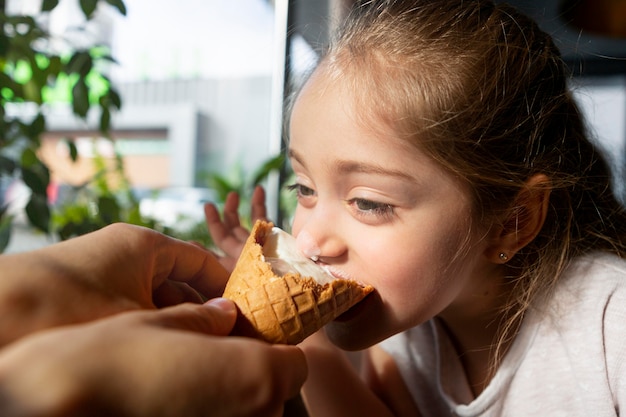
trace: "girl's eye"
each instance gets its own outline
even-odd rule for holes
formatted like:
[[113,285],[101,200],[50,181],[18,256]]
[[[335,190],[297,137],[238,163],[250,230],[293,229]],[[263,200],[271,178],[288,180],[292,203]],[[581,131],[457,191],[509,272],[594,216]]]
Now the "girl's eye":
[[371,215],[381,217],[389,217],[393,216],[394,212],[394,208],[392,205],[359,198],[355,198],[348,201],[349,205],[355,208],[357,212],[361,215]]
[[291,185],[290,185],[286,188],[290,191],[295,191],[297,196],[300,197],[307,197],[314,196],[316,192],[312,189],[308,187],[301,184],[296,183]]

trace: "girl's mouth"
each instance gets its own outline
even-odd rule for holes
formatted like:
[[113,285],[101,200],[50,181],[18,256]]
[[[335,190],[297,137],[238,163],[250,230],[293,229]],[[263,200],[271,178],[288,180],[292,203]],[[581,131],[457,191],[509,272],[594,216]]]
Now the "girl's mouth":
[[335,279],[339,279],[350,280],[355,282],[363,286],[367,285],[361,281],[352,278],[350,274],[339,268],[337,268],[322,261],[319,260],[314,262],[324,270],[327,274],[331,276]]
[[346,273],[342,270],[338,268],[332,266],[321,261],[317,261],[316,264],[322,268],[327,273],[335,278],[340,279],[351,279],[350,275]]

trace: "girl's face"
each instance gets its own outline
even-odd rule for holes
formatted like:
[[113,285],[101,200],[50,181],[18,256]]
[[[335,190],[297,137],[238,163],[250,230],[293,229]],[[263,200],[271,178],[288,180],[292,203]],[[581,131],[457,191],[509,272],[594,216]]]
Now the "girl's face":
[[338,345],[347,349],[364,348],[393,334],[421,323],[447,309],[467,305],[469,309],[472,296],[478,289],[488,263],[482,253],[487,245],[471,228],[470,197],[461,184],[421,152],[390,134],[380,134],[384,129],[368,129],[357,122],[357,112],[350,91],[339,81],[330,81],[322,69],[318,69],[308,82],[295,103],[291,120],[289,154],[296,177],[295,187],[298,199],[292,231],[305,255],[319,258],[318,263],[326,264],[336,277],[350,278],[375,287],[377,292],[326,327],[327,335]]

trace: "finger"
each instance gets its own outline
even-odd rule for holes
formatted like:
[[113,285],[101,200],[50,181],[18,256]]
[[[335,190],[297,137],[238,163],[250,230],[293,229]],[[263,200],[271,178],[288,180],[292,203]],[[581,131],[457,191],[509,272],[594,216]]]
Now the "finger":
[[221,218],[219,212],[216,205],[212,203],[205,203],[204,206],[205,221],[208,225],[211,223],[221,223]]
[[204,204],[205,221],[210,234],[215,244],[221,247],[220,243],[226,239],[229,233],[229,231],[226,227],[221,218],[218,210],[216,206],[211,203]]
[[[206,204],[204,207],[207,227],[214,243],[223,253],[230,257],[236,258],[239,256],[242,246],[242,240],[244,243],[248,234],[247,230],[238,226],[245,231],[243,232],[237,232],[237,228],[231,228],[222,221],[216,207],[211,204]],[[236,222],[239,223],[238,217]]]
[[239,242],[244,243],[247,239],[250,233],[250,231],[242,227],[238,227],[232,231],[234,236]]
[[221,294],[230,274],[213,254],[192,244],[175,239],[167,238],[158,246],[155,255],[155,272],[153,282],[153,288],[155,289],[162,285],[166,280],[170,280],[184,282],[206,297],[210,298]]
[[166,280],[163,284],[153,290],[152,296],[154,305],[159,308],[175,305],[187,302],[199,304],[204,301],[203,297],[199,293],[186,283],[170,280]]
[[148,313],[151,315],[146,315],[148,322],[162,326],[175,329],[184,330],[213,335],[226,336],[231,332],[236,320],[237,312],[235,304],[231,301],[223,298],[215,298],[203,304],[197,304],[185,303],[155,311]]
[[225,226],[230,229],[233,229],[240,226],[239,215],[239,211],[238,213],[240,199],[238,193],[234,192],[230,192],[227,196],[224,206],[224,210],[223,214]]
[[298,394],[308,375],[308,369],[306,359],[301,349],[295,346],[283,345],[275,345],[271,348],[277,353],[274,357],[275,365],[271,368],[277,370],[278,375],[276,376],[284,398],[293,398]]
[[221,257],[220,262],[225,269],[229,271],[233,271],[236,265],[238,260],[237,258],[227,257]]
[[204,249],[205,249],[204,245],[201,242],[193,240],[190,240],[189,243],[199,248]]
[[251,199],[251,216],[253,223],[257,220],[267,220],[266,194],[264,189],[261,185],[257,185],[254,190]]

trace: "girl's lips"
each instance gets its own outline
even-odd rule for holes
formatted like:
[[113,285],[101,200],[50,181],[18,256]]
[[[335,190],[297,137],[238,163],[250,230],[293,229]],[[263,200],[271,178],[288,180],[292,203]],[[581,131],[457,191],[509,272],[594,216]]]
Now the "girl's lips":
[[315,261],[316,264],[322,268],[325,272],[331,276],[336,279],[341,279],[350,280],[355,282],[363,286],[366,286],[366,284],[360,281],[353,279],[350,274],[347,273],[341,269],[332,266],[321,261]]
[[327,272],[327,273],[335,278],[342,279],[351,279],[349,275],[343,271],[339,269],[325,263],[318,261],[317,264],[318,265]]

